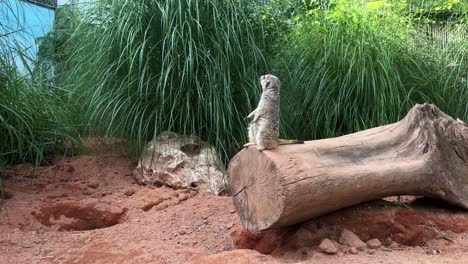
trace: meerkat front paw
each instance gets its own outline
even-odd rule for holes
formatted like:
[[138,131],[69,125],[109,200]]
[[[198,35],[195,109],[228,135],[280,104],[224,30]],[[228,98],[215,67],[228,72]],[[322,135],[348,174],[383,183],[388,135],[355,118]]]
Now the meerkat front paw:
[[260,151],[266,150],[265,149],[265,147],[258,145],[254,146]]
[[256,144],[254,143],[249,143],[251,142],[244,144],[243,147],[246,148],[250,146],[252,146]]

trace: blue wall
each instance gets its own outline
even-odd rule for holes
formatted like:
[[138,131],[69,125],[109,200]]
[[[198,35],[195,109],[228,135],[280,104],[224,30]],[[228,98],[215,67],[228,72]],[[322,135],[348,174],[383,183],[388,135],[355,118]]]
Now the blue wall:
[[[35,38],[43,36],[53,29],[54,11],[43,7],[17,0],[0,0],[0,36],[4,39],[1,41],[7,41],[13,46],[16,41],[24,52],[32,59],[36,58],[38,47],[35,43]],[[16,63],[21,71],[24,71],[24,65],[17,57]],[[28,65],[32,65],[29,62]]]

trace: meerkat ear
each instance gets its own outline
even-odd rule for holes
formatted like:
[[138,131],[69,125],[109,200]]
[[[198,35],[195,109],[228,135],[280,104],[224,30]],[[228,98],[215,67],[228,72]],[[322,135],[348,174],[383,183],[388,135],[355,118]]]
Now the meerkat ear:
[[269,81],[267,81],[265,85],[266,88],[270,88],[270,86],[271,82]]

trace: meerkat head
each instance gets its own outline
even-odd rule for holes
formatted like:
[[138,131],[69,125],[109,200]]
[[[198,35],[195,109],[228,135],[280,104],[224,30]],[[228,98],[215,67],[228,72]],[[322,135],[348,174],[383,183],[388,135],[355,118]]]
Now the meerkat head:
[[263,92],[264,91],[271,89],[275,89],[279,90],[280,86],[280,82],[278,78],[276,76],[269,74],[265,74],[267,75],[263,75],[260,77],[260,81]]

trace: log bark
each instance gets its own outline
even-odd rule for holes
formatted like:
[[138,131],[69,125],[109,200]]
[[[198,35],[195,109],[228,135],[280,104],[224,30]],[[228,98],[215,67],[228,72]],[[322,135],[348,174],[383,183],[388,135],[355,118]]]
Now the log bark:
[[273,150],[258,151],[255,147],[244,148],[231,161],[228,168],[231,194],[243,225],[250,230],[255,231],[291,225],[346,207],[367,201],[395,195],[412,195],[438,198],[468,210],[468,125],[460,120],[455,120],[441,111],[434,105],[423,104],[414,106],[404,119],[396,123],[370,129],[340,137],[313,141],[307,141],[303,144],[280,146]]

